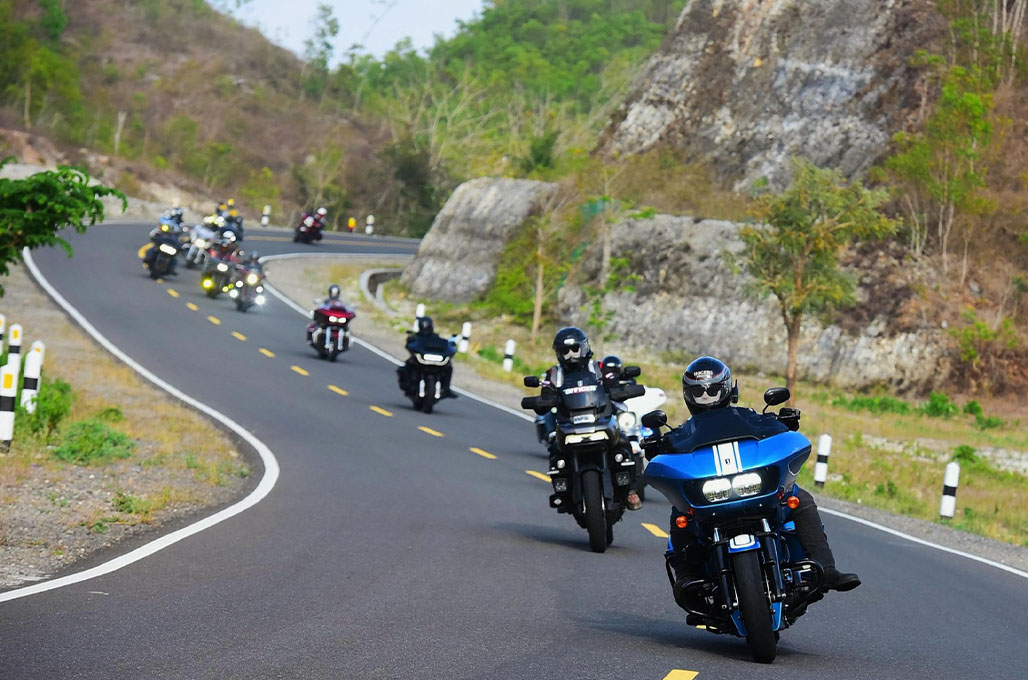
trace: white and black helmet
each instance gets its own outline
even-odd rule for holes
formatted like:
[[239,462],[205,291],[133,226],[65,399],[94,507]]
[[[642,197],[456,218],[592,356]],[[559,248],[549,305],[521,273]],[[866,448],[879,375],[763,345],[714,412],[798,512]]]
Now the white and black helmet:
[[686,368],[682,375],[683,395],[686,405],[692,414],[726,406],[737,400],[737,388],[733,385],[731,372],[728,366],[718,359],[708,356],[703,356],[692,361]]
[[576,369],[586,365],[593,355],[587,336],[582,330],[576,327],[564,327],[556,332],[553,342],[552,347],[555,352],[558,363],[563,369]]

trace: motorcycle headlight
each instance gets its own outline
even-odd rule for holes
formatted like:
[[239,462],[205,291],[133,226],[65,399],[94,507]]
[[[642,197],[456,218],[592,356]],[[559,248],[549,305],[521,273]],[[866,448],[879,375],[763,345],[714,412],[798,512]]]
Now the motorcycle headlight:
[[265,304],[265,297],[262,295],[258,295],[256,298],[256,304],[261,305]]
[[207,247],[207,242],[203,239],[196,239],[195,243],[196,247],[202,249]]
[[717,478],[706,481],[702,487],[702,492],[705,498],[710,502],[718,502],[726,500],[731,496],[732,488],[732,484],[727,478]]
[[206,278],[202,280],[202,285],[205,289],[209,289],[213,287],[213,282],[210,278]]
[[168,244],[161,244],[159,247],[160,251],[166,254],[170,255],[174,255],[177,253],[177,249],[172,246]]
[[254,286],[258,283],[259,279],[258,275],[252,273],[247,275],[246,281],[248,285]]
[[762,485],[762,480],[760,474],[753,472],[736,475],[732,480],[732,487],[737,495],[741,497],[745,497],[755,495],[760,492]]
[[426,361],[435,362],[439,362],[443,361],[444,357],[442,355],[432,354],[424,354],[423,356]]
[[617,417],[617,422],[618,426],[621,430],[628,431],[633,430],[636,426],[638,422],[638,418],[634,412],[622,412]]
[[217,265],[218,272],[219,271],[224,272],[228,271],[228,267],[225,263],[221,263]]

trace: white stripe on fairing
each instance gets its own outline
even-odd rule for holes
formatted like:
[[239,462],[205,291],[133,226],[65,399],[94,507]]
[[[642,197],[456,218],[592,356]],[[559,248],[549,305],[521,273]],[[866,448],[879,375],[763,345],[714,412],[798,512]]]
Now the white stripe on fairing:
[[0,602],[8,601],[70,585],[108,574],[136,562],[199,532],[209,528],[257,504],[272,490],[279,476],[279,466],[273,453],[262,441],[226,415],[191,397],[164,381],[132,359],[104,336],[50,284],[40,271],[27,248],[23,250],[23,258],[31,274],[57,304],[61,307],[89,334],[108,351],[143,377],[181,401],[193,407],[229,428],[256,450],[265,468],[265,473],[255,489],[240,501],[206,518],[161,537],[123,555],[87,570],[36,584],[0,593]]
[[722,444],[715,445],[713,449],[717,476],[723,476],[732,475],[738,473],[741,468],[741,464],[737,442],[730,442]]

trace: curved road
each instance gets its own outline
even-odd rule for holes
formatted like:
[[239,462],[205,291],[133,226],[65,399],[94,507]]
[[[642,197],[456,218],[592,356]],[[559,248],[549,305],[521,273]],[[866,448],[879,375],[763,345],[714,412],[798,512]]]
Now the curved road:
[[[641,525],[666,526],[668,505],[656,499],[615,526],[615,542],[605,555],[591,554],[583,530],[547,507],[548,484],[525,471],[545,471],[545,458],[529,422],[468,398],[445,401],[431,417],[412,411],[396,387],[392,364],[358,346],[332,364],[318,360],[303,342],[304,318],[272,296],[263,310],[240,315],[225,298],[211,301],[200,293],[196,273],[185,270],[161,284],[150,281],[135,258],[148,226],[112,224],[73,238],[74,259],[52,250],[33,255],[47,279],[111,341],[166,381],[234,418],[272,448],[282,472],[270,495],[253,508],[134,564],[99,578],[0,604],[0,679],[47,678],[629,678],[633,680],[741,678],[1023,678],[1028,672],[1028,579],[906,541],[837,517],[824,518],[841,566],[860,572],[865,585],[849,594],[830,594],[782,636],[778,658],[771,667],[751,663],[743,641],[689,628],[671,598],[662,563],[663,541]],[[411,253],[413,242],[346,235],[309,250],[316,252]],[[267,254],[302,250],[280,232],[251,229],[246,242]]]

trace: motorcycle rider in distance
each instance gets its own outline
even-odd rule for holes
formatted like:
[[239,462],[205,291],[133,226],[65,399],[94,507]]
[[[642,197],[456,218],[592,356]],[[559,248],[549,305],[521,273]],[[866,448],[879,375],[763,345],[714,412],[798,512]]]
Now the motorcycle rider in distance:
[[[424,353],[422,349],[425,346],[438,346],[446,344],[452,344],[452,341],[444,339],[434,332],[434,325],[432,319],[426,316],[417,318],[418,331],[407,331],[407,337],[405,347],[410,355],[404,365],[397,368],[397,376],[400,389],[406,392],[417,371],[417,360],[412,356],[416,353]],[[452,377],[453,367],[451,360],[443,369],[440,375],[442,398],[457,398],[457,394],[451,391],[450,386]]]
[[[582,330],[573,326],[559,329],[555,335],[552,345],[558,363],[547,370],[542,379],[557,388],[566,383],[576,379],[575,373],[591,373],[607,390],[619,384],[620,369],[614,379],[608,380],[601,367],[592,360],[593,355],[588,338]],[[548,447],[550,471],[557,471],[556,462],[559,456],[558,444],[555,438],[551,438]],[[641,508],[641,499],[633,487],[629,492],[626,501],[628,510],[637,510]]]
[[[347,306],[341,299],[341,290],[339,286],[335,284],[330,284],[328,291],[328,296],[321,302],[320,307],[333,309],[348,310]],[[313,322],[307,327],[307,341],[309,345],[312,341],[313,334],[317,327],[317,323]],[[313,312],[311,314],[312,318],[315,316]]]
[[[673,431],[680,440],[690,437],[704,428],[723,428],[726,422],[742,420],[757,429],[773,431],[798,430],[800,413],[798,409],[782,408],[778,414],[761,414],[752,409],[733,406],[738,400],[738,386],[733,383],[729,367],[715,357],[703,356],[691,361],[682,375],[683,397],[692,417]],[[797,486],[794,494],[799,500],[799,505],[790,515],[803,548],[810,557],[820,563],[824,570],[826,588],[842,592],[854,589],[861,584],[858,574],[838,572],[815,501],[809,493]],[[703,578],[703,561],[707,551],[688,530],[677,528],[676,519],[684,514],[672,506],[669,531],[673,553],[668,558],[676,576],[673,593],[677,602],[685,585],[694,580]],[[662,453],[673,453],[669,434],[649,438],[644,445],[648,459]],[[703,441],[714,439],[703,435]]]

